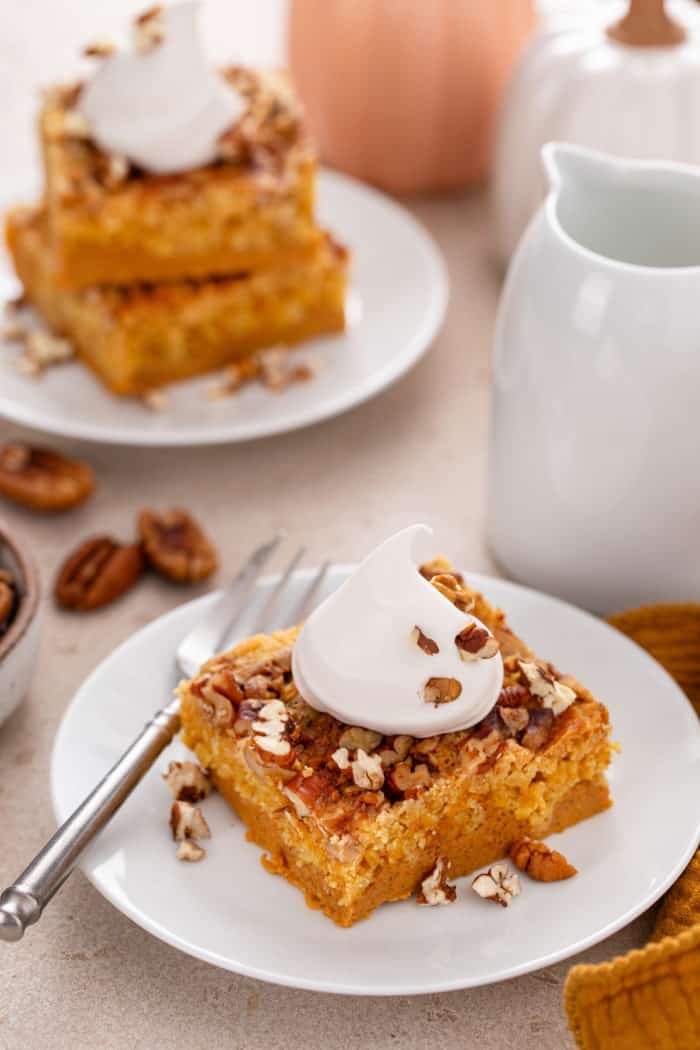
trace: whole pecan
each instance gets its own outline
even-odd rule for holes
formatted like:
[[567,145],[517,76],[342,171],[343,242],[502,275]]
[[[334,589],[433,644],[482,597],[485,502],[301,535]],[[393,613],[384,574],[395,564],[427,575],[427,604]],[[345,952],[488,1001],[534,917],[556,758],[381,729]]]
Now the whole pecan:
[[146,509],[139,514],[138,529],[144,551],[149,562],[159,573],[176,582],[191,583],[202,581],[213,573],[219,565],[216,550],[194,518],[183,509],[174,509],[162,514]]
[[97,536],[84,541],[64,563],[59,572],[55,586],[55,595],[58,602],[66,608],[81,611],[93,610],[110,603],[130,588],[142,574],[144,566],[141,549],[138,544],[121,544],[107,536]]
[[524,837],[512,843],[509,849],[509,856],[517,868],[524,871],[537,881],[549,882],[565,880],[577,874],[577,869],[559,852],[551,849],[544,843]]
[[17,503],[35,510],[47,512],[63,511],[78,506],[90,496],[94,488],[94,474],[87,464],[69,459],[51,449],[17,444],[4,446],[0,451],[0,494]]

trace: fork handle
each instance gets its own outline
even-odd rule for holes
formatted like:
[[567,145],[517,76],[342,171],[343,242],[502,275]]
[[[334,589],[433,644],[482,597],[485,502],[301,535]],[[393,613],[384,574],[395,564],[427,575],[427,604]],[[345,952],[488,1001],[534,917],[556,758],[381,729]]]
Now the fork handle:
[[83,851],[124,802],[180,728],[179,702],[177,699],[158,712],[101,781],[59,828],[15,882],[0,895],[0,941],[19,941],[27,927],[38,920],[44,908],[70,874]]

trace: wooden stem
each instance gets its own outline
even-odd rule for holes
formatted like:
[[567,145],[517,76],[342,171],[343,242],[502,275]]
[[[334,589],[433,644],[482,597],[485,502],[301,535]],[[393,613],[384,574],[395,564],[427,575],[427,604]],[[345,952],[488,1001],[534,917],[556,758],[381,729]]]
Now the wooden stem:
[[659,47],[674,46],[683,42],[686,38],[686,32],[683,26],[670,17],[665,10],[664,0],[629,0],[628,11],[622,19],[607,29],[607,34],[612,40],[629,46],[640,47]]

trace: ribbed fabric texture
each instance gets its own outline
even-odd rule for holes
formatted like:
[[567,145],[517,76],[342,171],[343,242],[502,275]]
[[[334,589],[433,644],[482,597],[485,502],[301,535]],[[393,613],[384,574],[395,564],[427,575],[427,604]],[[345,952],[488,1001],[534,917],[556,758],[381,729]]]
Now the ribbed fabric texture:
[[[580,1050],[700,1050],[700,850],[662,901],[650,945],[603,964],[574,966],[566,979],[564,997],[569,1024]],[[660,605],[627,612],[611,618],[610,622],[649,651],[679,681],[700,716],[700,605]]]

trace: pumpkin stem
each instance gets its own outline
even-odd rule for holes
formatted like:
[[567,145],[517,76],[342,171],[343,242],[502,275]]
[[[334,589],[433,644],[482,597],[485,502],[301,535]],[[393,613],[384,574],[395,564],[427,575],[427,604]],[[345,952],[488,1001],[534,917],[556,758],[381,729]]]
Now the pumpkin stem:
[[607,34],[611,39],[626,45],[640,47],[660,47],[678,45],[686,39],[686,32],[683,26],[669,16],[665,9],[664,0],[629,0],[629,7],[625,16],[607,29]]

